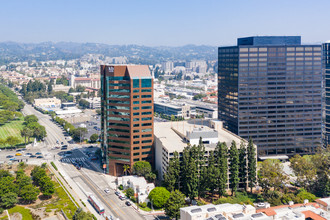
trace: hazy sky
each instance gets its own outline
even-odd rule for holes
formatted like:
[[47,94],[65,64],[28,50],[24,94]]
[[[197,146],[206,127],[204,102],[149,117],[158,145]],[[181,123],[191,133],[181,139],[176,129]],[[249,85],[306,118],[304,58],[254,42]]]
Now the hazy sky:
[[189,44],[201,44],[218,46],[223,45],[232,45],[236,43],[236,38],[241,37],[259,35],[301,35],[303,43],[320,43],[330,39],[330,0],[324,0],[194,0],[64,0],[2,0],[0,4],[0,41],[35,42],[53,41],[92,42],[112,44],[135,44],[151,46],[179,46]]

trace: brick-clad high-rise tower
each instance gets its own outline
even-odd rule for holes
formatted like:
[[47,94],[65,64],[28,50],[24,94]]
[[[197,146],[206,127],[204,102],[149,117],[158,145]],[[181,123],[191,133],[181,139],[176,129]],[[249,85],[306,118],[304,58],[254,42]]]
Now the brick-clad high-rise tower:
[[153,80],[147,65],[101,65],[101,138],[102,140],[101,145],[103,162],[106,166],[106,172],[115,176],[124,174],[124,165],[129,165],[131,168],[136,161],[147,161],[153,164],[153,155],[154,151],[153,146],[153,89]]

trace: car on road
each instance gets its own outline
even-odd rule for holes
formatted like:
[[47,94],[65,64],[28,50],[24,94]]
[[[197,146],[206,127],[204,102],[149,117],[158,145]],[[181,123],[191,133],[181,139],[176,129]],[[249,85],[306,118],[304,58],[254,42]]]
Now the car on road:
[[90,145],[92,146],[87,147],[90,148],[94,148],[94,146]]
[[120,194],[121,193],[117,191],[116,190],[115,195],[119,196]]
[[16,153],[15,156],[22,156],[22,154],[20,153]]
[[123,201],[124,200],[127,198],[124,196],[119,196],[119,199]]
[[40,159],[44,157],[40,155],[41,156],[37,156],[38,159]]
[[38,152],[34,155],[41,155],[43,153]]
[[107,188],[103,190],[105,191],[105,193],[109,194],[110,192],[111,191]]
[[10,161],[15,161],[16,159],[17,158],[14,157],[10,158]]
[[35,158],[37,156],[34,155],[30,155],[30,158]]
[[128,201],[127,201],[124,203],[128,206],[131,206],[131,203]]
[[62,145],[65,143],[61,142],[61,146]]
[[15,156],[10,155],[7,155],[6,158],[13,158]]
[[265,203],[259,203],[258,202],[257,207],[265,207]]

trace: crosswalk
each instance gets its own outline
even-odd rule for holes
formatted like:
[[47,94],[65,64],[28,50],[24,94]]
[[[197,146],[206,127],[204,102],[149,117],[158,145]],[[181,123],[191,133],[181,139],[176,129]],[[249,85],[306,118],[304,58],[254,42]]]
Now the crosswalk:
[[66,163],[79,162],[83,162],[88,160],[88,158],[86,157],[78,157],[76,158],[62,158],[61,161]]

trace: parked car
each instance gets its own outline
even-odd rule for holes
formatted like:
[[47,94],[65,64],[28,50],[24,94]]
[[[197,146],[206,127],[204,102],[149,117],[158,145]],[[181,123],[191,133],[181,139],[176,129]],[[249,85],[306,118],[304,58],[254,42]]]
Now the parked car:
[[20,153],[16,153],[15,156],[22,156],[22,154]]
[[119,196],[120,194],[121,193],[117,191],[116,190],[115,195]]
[[37,156],[34,155],[30,155],[30,158],[35,158]]
[[15,156],[10,155],[7,155],[6,158],[13,158]]
[[14,157],[10,158],[10,161],[15,161],[16,159],[17,158]]
[[40,155],[41,156],[37,156],[38,159],[40,159],[44,157]]
[[110,191],[107,187],[105,190],[104,188],[105,193],[108,193],[106,194],[110,193]]
[[128,201],[127,201],[124,203],[128,206],[131,206],[131,203]]
[[38,152],[34,155],[41,155],[43,153]]

